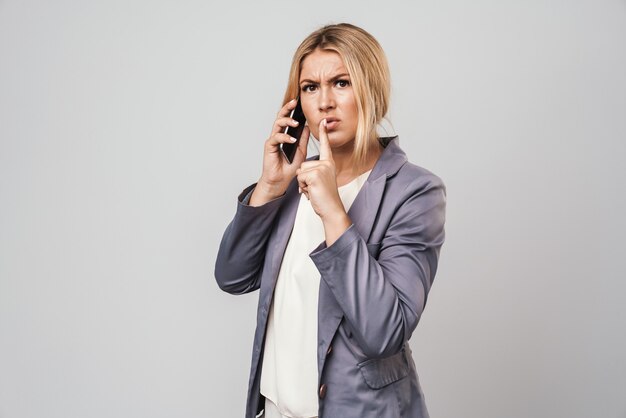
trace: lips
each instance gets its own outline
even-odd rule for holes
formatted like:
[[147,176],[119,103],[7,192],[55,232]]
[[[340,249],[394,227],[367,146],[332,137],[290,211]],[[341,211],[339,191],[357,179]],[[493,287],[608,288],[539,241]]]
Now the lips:
[[327,125],[326,123],[326,127],[329,131],[330,130],[336,129],[340,122],[340,120],[339,119],[332,117],[327,117],[326,119]]

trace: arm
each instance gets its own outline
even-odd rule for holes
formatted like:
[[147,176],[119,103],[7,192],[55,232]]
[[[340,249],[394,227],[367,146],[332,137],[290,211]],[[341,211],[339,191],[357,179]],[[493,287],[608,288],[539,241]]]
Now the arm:
[[247,293],[258,289],[260,285],[260,274],[265,257],[268,238],[280,206],[284,200],[284,195],[295,174],[296,169],[305,159],[310,128],[304,127],[292,165],[288,163],[280,151],[280,143],[293,143],[295,139],[284,133],[284,128],[288,126],[297,126],[298,122],[288,117],[297,104],[295,99],[284,104],[278,113],[269,138],[265,141],[262,174],[258,183],[245,189],[240,196],[235,217],[228,226],[221,241],[216,261],[215,276],[219,287],[228,293],[237,294]]
[[425,305],[426,299],[436,272],[440,249],[444,240],[445,204],[445,187],[439,178],[433,175],[419,178],[407,188],[404,200],[393,215],[380,247],[380,251],[377,260],[369,253],[367,244],[352,224],[330,247],[323,244],[310,255],[320,272],[322,279],[328,285],[344,312],[344,316],[365,354],[371,357],[384,357],[398,352],[414,331]]
[[256,185],[252,185],[244,190],[238,198],[237,210],[233,219],[226,229],[222,238],[218,252],[215,268],[215,277],[219,287],[226,292],[233,294],[244,294],[258,289],[260,285],[260,278],[261,268],[265,259],[267,242],[272,227],[278,213],[278,210],[284,199],[284,195],[259,206],[252,206],[248,205],[252,193]]

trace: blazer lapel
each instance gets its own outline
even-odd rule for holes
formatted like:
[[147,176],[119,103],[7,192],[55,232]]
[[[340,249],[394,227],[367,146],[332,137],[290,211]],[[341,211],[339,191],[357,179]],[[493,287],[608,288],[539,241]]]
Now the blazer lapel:
[[297,181],[292,181],[289,186],[286,192],[287,201],[283,206],[279,215],[281,219],[276,230],[276,240],[273,242],[274,248],[271,249],[272,256],[271,265],[271,273],[269,276],[272,280],[271,284],[270,299],[270,304],[273,297],[273,292],[278,276],[282,261],[294,224],[300,197],[297,189],[298,185]]
[[386,184],[386,175],[382,175],[372,180],[368,180],[362,187],[349,210],[348,215],[361,237],[367,242],[373,226],[384,192]]

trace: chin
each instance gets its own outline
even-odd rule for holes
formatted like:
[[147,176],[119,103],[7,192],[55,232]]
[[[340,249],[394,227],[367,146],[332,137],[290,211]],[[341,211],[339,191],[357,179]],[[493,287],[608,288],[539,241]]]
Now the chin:
[[334,147],[342,147],[352,143],[354,143],[355,138],[348,138],[344,136],[337,136],[333,137],[329,135],[329,143]]

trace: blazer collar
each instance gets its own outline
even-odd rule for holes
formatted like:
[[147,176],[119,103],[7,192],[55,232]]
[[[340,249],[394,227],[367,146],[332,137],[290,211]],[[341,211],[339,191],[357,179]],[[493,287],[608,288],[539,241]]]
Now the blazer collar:
[[392,137],[383,137],[379,138],[379,142],[383,145],[384,149],[381,155],[372,170],[372,172],[368,178],[368,181],[374,181],[384,174],[388,178],[396,174],[401,167],[407,162],[407,157],[404,151],[398,146],[399,139],[397,135]]

